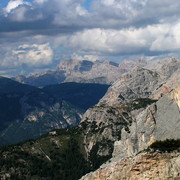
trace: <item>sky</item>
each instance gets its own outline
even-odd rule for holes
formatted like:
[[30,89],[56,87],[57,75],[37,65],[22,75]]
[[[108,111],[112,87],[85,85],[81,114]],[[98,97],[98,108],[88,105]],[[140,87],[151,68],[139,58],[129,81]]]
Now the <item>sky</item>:
[[0,0],[0,75],[16,75],[20,74],[27,75],[35,72],[42,71],[56,67],[61,60],[76,58],[76,59],[99,60],[111,60],[119,63],[125,59],[134,59],[143,58],[148,60],[155,59],[160,59],[168,57],[180,57],[180,0],[87,0]]

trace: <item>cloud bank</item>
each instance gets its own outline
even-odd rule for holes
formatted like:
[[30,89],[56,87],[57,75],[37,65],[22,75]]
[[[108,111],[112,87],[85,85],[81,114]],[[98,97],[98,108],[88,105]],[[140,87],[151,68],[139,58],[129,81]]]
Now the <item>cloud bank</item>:
[[[24,64],[29,67],[43,67],[55,63],[55,59],[61,59],[73,56],[86,57],[93,57],[118,60],[125,56],[129,57],[134,56],[146,56],[173,55],[179,58],[180,52],[180,42],[179,38],[180,30],[180,1],[178,0],[127,0],[70,0],[35,0],[31,1],[23,0],[10,0],[6,7],[0,9],[0,60],[1,64],[0,69],[5,68],[17,68],[20,64]],[[88,3],[88,9],[86,5]]]

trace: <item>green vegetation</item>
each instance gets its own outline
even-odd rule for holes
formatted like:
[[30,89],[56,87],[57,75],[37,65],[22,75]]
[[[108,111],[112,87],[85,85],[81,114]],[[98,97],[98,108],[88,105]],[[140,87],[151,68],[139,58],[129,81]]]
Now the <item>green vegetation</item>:
[[137,99],[126,104],[125,109],[128,111],[137,110],[135,109],[145,108],[149,105],[156,102],[158,100],[155,100],[147,98],[140,98],[138,99]]
[[[100,165],[101,165],[112,157],[113,147],[114,142],[113,142],[109,140],[105,140],[105,139],[101,142],[97,142],[95,146],[93,146],[92,151],[91,149],[89,160],[90,158],[91,164],[91,169],[94,170],[100,167]],[[98,151],[102,149],[109,149],[109,154],[111,155],[106,156],[102,156],[98,155]]]
[[77,128],[73,128],[70,130],[65,129],[61,130],[57,130],[55,135],[45,135],[35,141],[36,140],[32,140],[13,146],[7,146],[0,149],[0,176],[6,173],[10,174],[9,180],[27,180],[31,179],[50,180],[75,180],[79,178],[90,170],[88,163],[85,159],[83,153],[83,149],[81,145],[82,140]]

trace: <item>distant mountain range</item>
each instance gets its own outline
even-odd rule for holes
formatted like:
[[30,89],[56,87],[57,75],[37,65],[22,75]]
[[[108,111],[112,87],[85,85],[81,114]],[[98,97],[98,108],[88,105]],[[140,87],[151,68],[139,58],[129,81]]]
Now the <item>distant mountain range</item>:
[[75,126],[79,125],[81,117],[85,110],[94,105],[99,101],[108,89],[108,85],[89,84],[69,83],[65,83],[57,85],[48,86],[41,89],[28,85],[20,83],[4,77],[0,77],[0,145],[5,144],[10,144],[19,142],[23,140],[34,138],[38,137],[47,132],[53,129],[69,127]]
[[72,60],[68,60],[62,61],[59,65],[56,70],[50,70],[46,72],[33,74],[27,77],[23,76],[18,76],[14,78],[13,79],[19,82],[39,87],[41,87],[54,84],[58,84],[64,82],[73,82],[86,83],[107,84],[111,84],[117,80],[122,74],[127,72],[133,68],[133,67],[138,66],[138,65],[143,66],[147,64],[146,61],[141,60],[133,61],[129,61],[127,60],[120,64],[120,65],[116,63],[109,61],[104,61],[102,62],[98,61],[78,60],[74,59]]

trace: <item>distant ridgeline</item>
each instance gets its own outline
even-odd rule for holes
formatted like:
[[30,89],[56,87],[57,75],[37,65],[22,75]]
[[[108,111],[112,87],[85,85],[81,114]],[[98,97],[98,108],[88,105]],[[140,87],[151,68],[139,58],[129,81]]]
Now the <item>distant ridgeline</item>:
[[123,74],[127,72],[138,65],[139,66],[144,66],[148,63],[147,62],[142,60],[133,61],[129,61],[127,60],[120,64],[120,65],[114,62],[108,61],[93,61],[85,60],[69,59],[71,60],[67,60],[61,61],[57,68],[55,70],[51,70],[41,73],[32,74],[32,75],[26,77],[21,75],[14,78],[13,79],[19,82],[39,87],[43,87],[49,85],[57,84],[65,82],[91,83],[102,84],[111,84],[117,80]]

